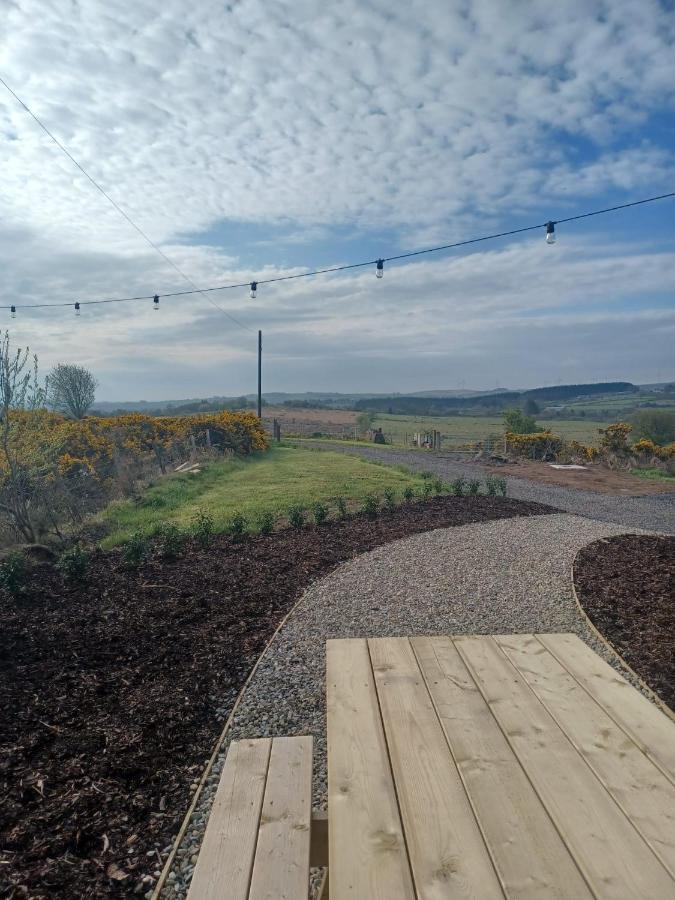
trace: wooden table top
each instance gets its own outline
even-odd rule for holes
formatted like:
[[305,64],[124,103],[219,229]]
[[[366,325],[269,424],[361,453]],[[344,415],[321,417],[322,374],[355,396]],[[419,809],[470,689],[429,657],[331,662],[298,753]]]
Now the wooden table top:
[[569,634],[525,635],[389,638],[327,641],[329,867],[331,900],[441,900],[445,898],[653,898],[675,898],[675,724],[578,638]]

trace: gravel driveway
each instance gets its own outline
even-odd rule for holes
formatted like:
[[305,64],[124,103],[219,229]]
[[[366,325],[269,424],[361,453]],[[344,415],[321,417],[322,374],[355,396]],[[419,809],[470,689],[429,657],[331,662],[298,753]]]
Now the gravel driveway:
[[[577,515],[612,523],[618,523],[634,528],[640,528],[667,533],[675,533],[675,493],[652,494],[638,497],[620,496],[585,491],[508,476],[508,494],[512,497],[544,503]],[[322,449],[357,455],[391,464],[401,464],[415,471],[431,471],[449,481],[460,476],[467,478],[480,477],[485,468],[475,463],[418,452],[376,447],[341,446],[337,443],[316,445]]]
[[[326,792],[325,723],[325,640],[334,637],[529,632],[575,632],[625,675],[618,659],[595,640],[578,611],[571,590],[571,564],[579,548],[597,539],[625,532],[626,528],[566,514],[507,519],[436,530],[398,540],[344,563],[309,588],[273,642],[244,695],[227,739],[276,735],[313,734],[315,741],[315,806],[325,805]],[[227,747],[224,747],[203,791],[162,897],[184,899]]]

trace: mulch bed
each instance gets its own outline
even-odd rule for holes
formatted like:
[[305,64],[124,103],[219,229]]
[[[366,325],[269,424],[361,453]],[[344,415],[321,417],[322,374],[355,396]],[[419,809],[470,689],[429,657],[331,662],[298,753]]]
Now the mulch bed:
[[627,534],[597,541],[582,550],[575,563],[574,580],[579,599],[592,622],[626,661],[670,708],[675,710],[675,537],[631,535]]
[[402,506],[373,520],[360,514],[342,521],[248,538],[240,544],[221,536],[207,550],[190,543],[182,557],[172,562],[152,556],[136,572],[125,569],[118,551],[94,553],[85,583],[68,586],[50,563],[35,567],[25,594],[18,599],[0,596],[0,897],[75,898],[141,896],[153,885],[141,879],[161,867],[159,852],[171,843],[189,804],[193,783],[198,780],[231,705],[251,668],[279,622],[311,581],[338,563],[394,539],[430,529],[509,517],[556,512],[547,506],[504,498],[439,498]]

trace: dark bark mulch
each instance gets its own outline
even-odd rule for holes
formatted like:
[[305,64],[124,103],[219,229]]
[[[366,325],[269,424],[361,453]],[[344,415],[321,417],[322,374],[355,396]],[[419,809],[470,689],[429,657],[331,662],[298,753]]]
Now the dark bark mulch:
[[574,580],[579,599],[592,622],[628,663],[671,709],[675,709],[675,537],[621,535],[595,542],[582,550],[575,563]]
[[189,803],[192,783],[199,778],[233,700],[281,618],[311,581],[338,563],[394,539],[434,528],[508,517],[555,512],[546,506],[503,498],[439,498],[407,505],[373,520],[360,514],[340,522],[248,538],[239,544],[221,536],[206,550],[191,543],[182,557],[171,562],[153,556],[135,573],[124,568],[119,552],[95,552],[84,584],[68,586],[50,563],[36,566],[25,594],[18,599],[0,596],[0,896],[42,898],[126,897],[143,890],[140,879],[161,866],[154,850],[170,844]]

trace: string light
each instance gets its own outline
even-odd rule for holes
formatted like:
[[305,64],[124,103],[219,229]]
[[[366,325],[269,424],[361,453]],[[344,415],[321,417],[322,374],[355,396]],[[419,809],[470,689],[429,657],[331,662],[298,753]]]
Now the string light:
[[80,304],[79,302],[75,302],[74,307],[75,311],[75,315],[78,317],[80,316]]
[[153,309],[158,312],[159,306],[159,302],[160,300],[159,295],[155,294],[153,298]]
[[[251,299],[255,299],[258,285],[281,282],[331,273],[339,272],[376,265],[376,277],[383,277],[384,263],[407,259],[525,233],[545,228],[547,244],[555,243],[555,225],[572,222],[586,218],[675,197],[675,191],[669,193],[626,203],[612,207],[600,209],[556,220],[509,230],[382,258],[269,278],[258,281],[224,284],[211,287],[162,293],[161,297],[170,298],[198,294],[205,295],[211,292],[245,288],[249,287]],[[154,309],[158,309],[160,294],[153,295],[132,296],[81,301],[81,305],[93,305],[154,299]],[[24,304],[21,308],[32,309],[69,306],[73,305],[71,301],[65,302]],[[0,309],[11,309],[14,315],[17,308],[0,305]]]
[[16,309],[15,305],[11,305],[11,318],[14,319],[16,318]]

